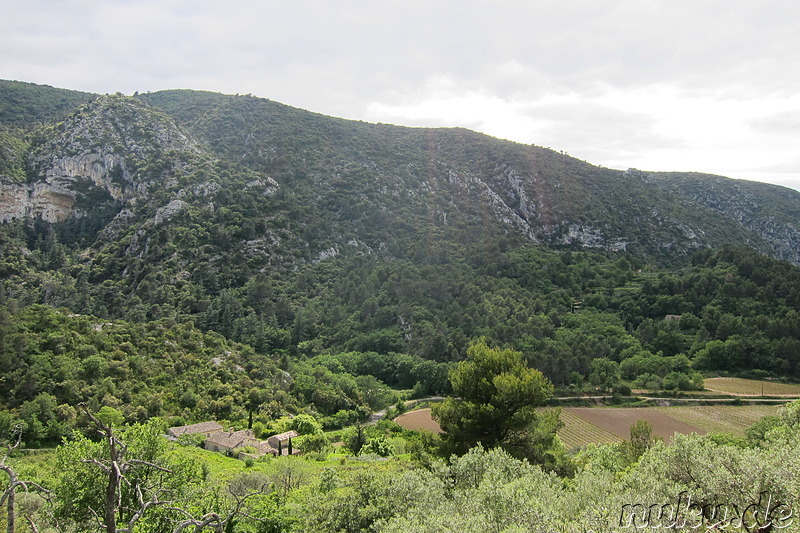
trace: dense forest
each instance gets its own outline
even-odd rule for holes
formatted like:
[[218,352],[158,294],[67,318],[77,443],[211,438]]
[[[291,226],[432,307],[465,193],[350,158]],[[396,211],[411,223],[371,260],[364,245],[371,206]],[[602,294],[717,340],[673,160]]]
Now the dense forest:
[[[628,257],[579,251],[556,253],[529,246],[506,254],[492,269],[455,262],[448,265],[418,265],[397,261],[377,265],[371,258],[335,259],[286,274],[279,282],[255,278],[239,291],[224,290],[199,314],[168,312],[177,318],[137,321],[134,314],[121,319],[89,314],[105,288],[95,286],[61,301],[62,310],[7,297],[0,318],[0,367],[5,384],[0,402],[34,426],[35,405],[51,405],[43,419],[53,420],[53,407],[81,402],[124,408],[127,422],[141,422],[150,416],[175,415],[195,422],[212,416],[232,420],[246,419],[247,396],[253,390],[268,390],[270,408],[262,408],[264,418],[310,408],[334,428],[387,405],[368,405],[364,389],[355,381],[367,375],[385,386],[419,395],[448,393],[447,370],[464,357],[468,344],[479,338],[520,351],[529,365],[538,369],[561,390],[579,391],[587,384],[611,391],[629,386],[657,391],[702,389],[702,372],[732,373],[750,377],[796,378],[800,369],[800,268],[737,247],[698,253],[687,267],[669,272],[641,272]],[[33,280],[8,276],[9,293],[30,286],[27,296],[48,290]],[[49,442],[58,443],[64,432],[54,429]],[[35,249],[28,262],[46,253]],[[38,443],[40,432],[25,437]]]
[[[0,97],[0,440],[10,447],[0,466],[10,481],[2,500],[13,506],[14,478],[35,480],[18,513],[47,531],[87,531],[109,525],[103,514],[104,466],[114,461],[111,431],[117,431],[131,468],[112,515],[134,525],[114,531],[174,531],[177,527],[226,531],[612,531],[622,504],[678,502],[684,490],[705,506],[724,493],[742,511],[764,492],[797,506],[797,404],[750,429],[745,439],[722,435],[688,436],[665,445],[640,425],[625,443],[567,451],[557,437],[559,410],[538,410],[554,396],[599,395],[619,401],[636,389],[677,397],[703,389],[704,378],[721,374],[797,382],[800,374],[800,196],[791,190],[711,176],[603,169],[536,146],[522,146],[464,130],[401,128],[329,118],[257,98],[188,91],[98,96],[16,82],[1,82]],[[158,437],[167,427],[215,419],[227,428],[252,429],[259,438],[297,429],[304,457],[229,463],[220,469],[189,440],[171,444]],[[446,432],[443,437],[404,430],[391,421],[410,398],[450,397],[433,410]],[[379,424],[361,425],[386,411]]]

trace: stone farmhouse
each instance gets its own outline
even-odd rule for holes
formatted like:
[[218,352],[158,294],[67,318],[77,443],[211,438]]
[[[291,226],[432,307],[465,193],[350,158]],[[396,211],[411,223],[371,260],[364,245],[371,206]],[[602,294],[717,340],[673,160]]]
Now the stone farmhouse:
[[205,449],[212,451],[228,453],[237,448],[242,448],[247,446],[257,448],[261,442],[255,436],[254,432],[248,429],[239,431],[215,433],[207,438],[205,442]]
[[[268,446],[277,451],[281,450],[281,455],[288,455],[289,441],[290,440],[299,436],[294,430],[291,431],[275,435],[268,438],[266,442]],[[297,453],[294,449],[293,454]]]
[[[251,457],[256,458],[268,454],[275,456],[280,455],[284,456],[289,455],[289,441],[299,436],[294,430],[271,436],[265,442],[257,439],[255,433],[250,429],[235,431],[224,431],[221,425],[214,421],[170,428],[168,434],[170,438],[175,439],[184,434],[201,434],[206,436],[204,447],[208,450],[217,452],[230,453],[237,449],[248,447],[252,448],[255,452],[239,453],[240,457]],[[292,456],[299,453],[298,449],[292,448]]]

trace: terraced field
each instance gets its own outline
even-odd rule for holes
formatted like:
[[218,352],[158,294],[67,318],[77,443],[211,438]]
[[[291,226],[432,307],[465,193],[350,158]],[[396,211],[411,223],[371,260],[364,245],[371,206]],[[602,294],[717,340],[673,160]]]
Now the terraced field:
[[558,436],[565,445],[567,449],[571,449],[579,447],[584,447],[591,443],[604,444],[618,442],[622,442],[623,438],[613,433],[595,425],[568,409],[562,409],[561,414],[561,421],[565,424],[558,432]]
[[562,411],[568,411],[580,417],[590,424],[600,428],[622,439],[627,439],[630,435],[630,426],[639,420],[646,420],[653,428],[653,433],[657,436],[669,440],[675,432],[685,434],[696,433],[703,434],[707,432],[703,428],[691,425],[669,416],[655,408],[567,408]]
[[727,378],[720,377],[716,378],[708,378],[704,380],[704,385],[707,390],[715,392],[739,396],[759,396],[800,397],[800,385],[796,384],[788,384],[769,381],[755,380],[736,378]]
[[655,408],[666,415],[696,427],[702,428],[710,433],[725,433],[740,437],[744,436],[746,428],[765,416],[778,414],[779,405],[764,405],[732,406],[726,405],[724,406],[689,406],[659,407]]
[[779,405],[717,406],[696,406],[653,407],[645,408],[562,408],[562,420],[565,425],[559,432],[559,436],[568,449],[585,446],[590,442],[601,443],[617,442],[629,438],[629,429],[631,424],[640,419],[647,420],[653,427],[655,434],[668,441],[675,432],[686,434],[724,433],[742,437],[748,427],[764,416],[778,414]]
[[[564,425],[557,433],[567,449],[583,447],[591,443],[604,444],[618,442],[628,439],[630,426],[638,420],[642,419],[647,421],[653,426],[654,434],[668,441],[676,432],[686,434],[724,433],[736,436],[744,436],[746,428],[764,416],[778,414],[779,405],[750,405],[746,406],[712,405],[691,406],[631,408],[561,408],[561,419]],[[408,429],[416,430],[423,429],[440,433],[442,428],[431,418],[430,409],[423,409],[407,413],[395,419],[398,424]]]

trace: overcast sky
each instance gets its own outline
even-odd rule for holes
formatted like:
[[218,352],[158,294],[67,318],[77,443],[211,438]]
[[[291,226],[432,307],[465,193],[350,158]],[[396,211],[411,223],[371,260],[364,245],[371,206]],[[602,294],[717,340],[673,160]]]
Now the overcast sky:
[[146,91],[186,88],[255,95],[325,114],[347,118],[415,126],[463,126],[502,138],[550,147],[595,164],[621,169],[700,171],[800,188],[800,2],[789,0],[491,0],[251,1],[189,0],[0,0],[4,31],[0,32],[0,77],[98,93]]

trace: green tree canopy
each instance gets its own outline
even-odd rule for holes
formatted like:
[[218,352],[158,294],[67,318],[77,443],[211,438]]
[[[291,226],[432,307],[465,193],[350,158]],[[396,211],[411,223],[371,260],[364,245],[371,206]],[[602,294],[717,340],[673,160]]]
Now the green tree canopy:
[[[538,370],[527,367],[520,352],[508,349],[490,348],[483,340],[470,346],[467,352],[468,359],[458,364],[450,374],[454,395],[433,408],[433,413],[446,433],[445,439],[455,452],[463,452],[479,443],[488,448],[500,447],[517,456],[536,459],[534,450],[540,448],[535,440],[541,439],[540,432],[535,431],[540,418],[535,410],[552,394],[553,386]],[[555,428],[547,433],[551,441]]]

